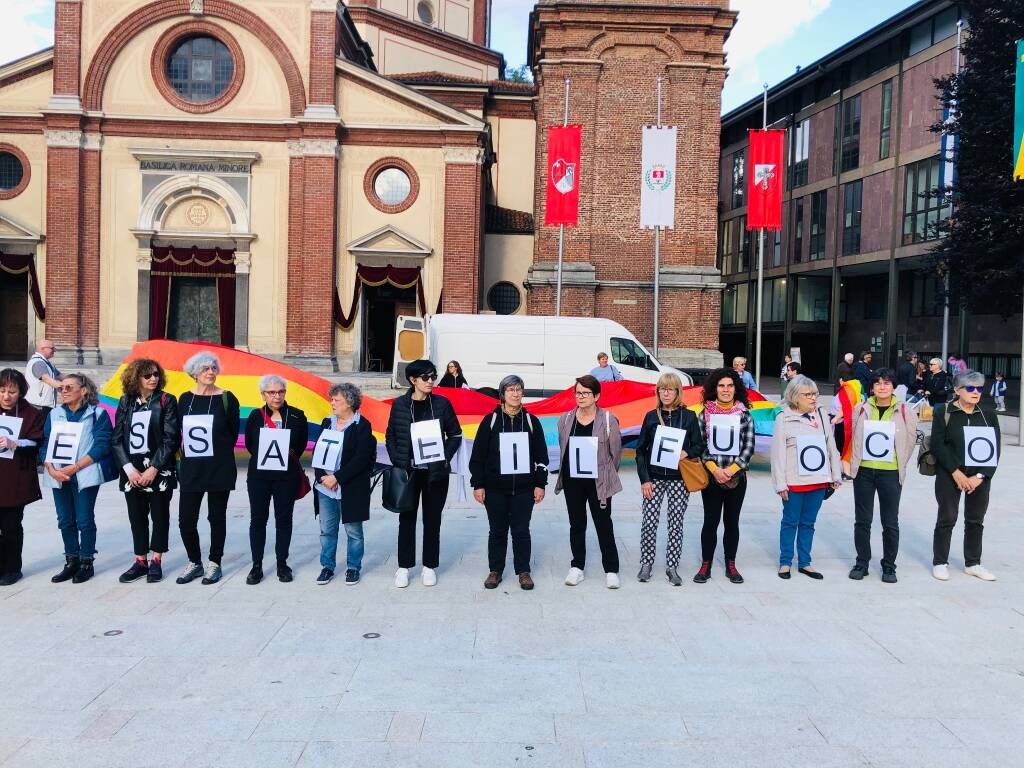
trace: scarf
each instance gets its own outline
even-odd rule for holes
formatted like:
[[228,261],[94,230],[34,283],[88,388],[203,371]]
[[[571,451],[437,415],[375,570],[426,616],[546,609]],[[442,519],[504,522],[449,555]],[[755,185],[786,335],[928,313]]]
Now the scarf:
[[705,402],[703,414],[706,428],[710,428],[710,419],[711,415],[729,415],[742,413],[748,409],[741,402],[734,400],[730,409],[723,409],[719,404],[717,400],[713,401]]

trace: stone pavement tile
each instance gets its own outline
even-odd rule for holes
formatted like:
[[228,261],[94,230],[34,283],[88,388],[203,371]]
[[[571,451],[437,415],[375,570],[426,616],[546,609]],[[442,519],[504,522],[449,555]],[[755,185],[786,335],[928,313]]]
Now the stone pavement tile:
[[204,742],[189,740],[179,734],[152,734],[142,741],[118,740],[101,741],[91,740],[70,741],[31,739],[3,763],[3,768],[39,768],[43,766],[73,766],[77,768],[104,768],[140,766],[153,764],[154,756],[158,756],[160,768],[190,768],[201,764],[205,757],[213,753],[217,747]]
[[233,709],[205,707],[195,707],[190,709],[172,710],[143,709],[138,711],[113,737],[114,741],[152,739],[155,735],[165,731],[174,733],[187,734],[192,738],[202,741],[246,741],[253,733],[261,720],[262,712]]
[[813,746],[826,746],[826,740],[806,715],[795,713],[749,717],[691,716],[684,713],[683,718],[687,731],[696,740],[721,740],[732,743],[763,744],[775,747],[808,745]]
[[309,742],[297,764],[297,768],[410,768],[506,768],[584,768],[583,751],[577,746],[548,744],[528,745],[509,743],[432,743],[428,744],[336,742]]
[[638,715],[601,714],[555,715],[555,731],[558,742],[578,742],[588,744],[646,743],[675,743],[688,741],[690,737],[680,715],[648,712]]
[[[157,657],[147,658],[99,696],[90,706],[94,708],[118,707],[126,701],[136,702],[139,709],[169,710],[182,709],[201,711],[205,707],[229,709],[238,707],[241,711],[266,710],[335,710],[358,662],[353,660],[330,658],[326,659],[236,658],[221,659],[215,656],[206,661],[193,659]],[[147,690],[155,684],[158,688],[153,695],[138,699],[138,692]]]
[[78,736],[79,739],[108,739],[114,736],[137,713],[133,710],[109,709],[100,712]]
[[386,740],[393,717],[392,712],[296,712],[276,710],[268,710],[264,714],[250,740],[257,741],[356,741],[360,740],[381,741]]
[[520,712],[525,701],[537,712],[580,712],[584,710],[584,702],[575,661],[465,660],[439,658],[392,661],[374,658],[363,659],[349,683],[339,710],[401,709],[421,712],[470,711]]
[[902,748],[881,747],[869,745],[859,749],[872,768],[960,768],[972,768],[977,765],[986,768],[1020,768],[1021,764],[1018,748],[1010,752],[999,752],[994,750],[962,747],[949,749],[928,747]]
[[387,732],[386,739],[390,742],[419,742],[425,721],[425,714],[420,712],[413,712],[404,711],[394,713]]
[[997,751],[1020,750],[1024,742],[1020,705],[1015,712],[1008,712],[1002,717],[973,717],[966,714],[969,706],[967,704],[964,708],[964,716],[942,717],[941,721],[944,726],[954,733],[961,742],[972,748],[985,748]]
[[584,748],[587,768],[651,768],[655,766],[699,766],[703,768],[765,768],[769,766],[784,766],[788,768],[872,768],[867,760],[855,750],[841,747],[818,747],[814,746],[767,748],[762,744],[752,745],[736,745],[702,742],[667,746],[622,745],[588,746]]
[[45,708],[24,706],[20,707],[6,707],[0,710],[0,738],[22,738],[61,740],[76,738],[96,722],[104,713],[60,710],[51,705]]
[[853,746],[869,745],[885,747],[930,748],[955,748],[963,746],[962,742],[938,720],[933,718],[899,717],[843,717],[832,715],[821,715],[811,712],[810,719],[830,745]]
[[[360,617],[337,620],[333,616],[320,619],[289,619],[259,655],[266,657],[320,657],[331,655],[351,658],[384,656],[408,658],[426,655],[441,657],[465,657],[473,652],[476,625],[470,620],[447,620],[431,622],[407,618]],[[380,637],[367,639],[363,634],[376,634]]]
[[4,764],[4,762],[29,742],[29,738],[19,737],[8,737],[0,736],[0,765]]
[[296,765],[306,745],[305,741],[263,741],[257,742],[219,741],[209,743],[206,753],[189,764],[187,768],[252,768],[256,766],[263,768],[291,768]]
[[102,659],[91,659],[85,664],[80,658],[74,665],[63,659],[47,658],[33,659],[29,665],[21,658],[0,656],[0,677],[8,706],[25,709],[54,710],[76,712],[84,708],[122,679],[141,660],[134,658]]
[[555,743],[554,717],[549,714],[536,714],[524,703],[523,712],[495,714],[475,712],[471,713],[459,712],[427,713],[420,739],[424,742],[503,742],[527,744]]

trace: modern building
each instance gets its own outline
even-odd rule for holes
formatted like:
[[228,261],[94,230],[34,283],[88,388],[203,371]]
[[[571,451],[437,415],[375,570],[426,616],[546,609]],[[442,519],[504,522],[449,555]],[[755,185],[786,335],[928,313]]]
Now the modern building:
[[[931,226],[950,215],[949,202],[935,192],[949,171],[943,160],[941,136],[930,129],[945,118],[934,80],[955,70],[959,8],[948,0],[922,0],[768,90],[768,127],[786,129],[785,188],[781,231],[765,233],[763,309],[763,376],[778,376],[784,352],[797,347],[807,373],[829,379],[844,352],[874,351],[874,364],[894,364],[909,350],[931,357],[941,354],[943,316],[941,279],[928,267],[928,254],[937,236]],[[719,195],[719,262],[726,285],[722,301],[721,348],[727,358],[737,354],[754,356],[758,233],[746,231],[745,190],[747,131],[762,127],[762,99],[758,97],[722,117]],[[1015,380],[1020,376],[1020,314],[1005,321],[998,315],[959,313],[954,297],[949,326],[949,353],[969,352],[969,365],[990,374],[999,369]]]
[[502,55],[489,47],[490,0],[55,0],[54,47],[0,67],[0,299],[6,309],[0,356],[20,357],[45,334],[74,362],[117,361],[136,340],[163,338],[215,342],[324,369],[387,370],[391,364],[396,316],[434,312],[553,312],[557,233],[543,228],[547,125],[563,118],[564,79],[573,80],[570,119],[584,124],[580,227],[566,231],[564,310],[619,319],[643,340],[650,341],[654,233],[639,231],[640,129],[654,118],[656,77],[665,78],[665,120],[681,125],[679,225],[662,239],[662,345],[666,358],[699,363],[717,359],[721,285],[714,259],[720,93],[725,74],[723,44],[736,18],[725,0],[540,0],[531,17],[530,52],[537,85],[506,81]]

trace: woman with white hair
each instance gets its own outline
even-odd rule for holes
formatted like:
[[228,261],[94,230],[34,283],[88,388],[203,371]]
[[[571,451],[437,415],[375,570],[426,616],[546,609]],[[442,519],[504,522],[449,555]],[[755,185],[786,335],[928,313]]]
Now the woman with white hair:
[[[245,445],[250,454],[247,476],[247,484],[251,515],[249,533],[252,558],[252,567],[246,579],[247,585],[259,584],[263,577],[262,563],[266,542],[266,530],[270,512],[270,505],[273,500],[276,533],[275,550],[279,582],[292,582],[293,574],[287,563],[292,532],[293,509],[298,496],[303,471],[300,460],[308,442],[308,427],[304,412],[286,403],[287,382],[278,375],[264,375],[259,382],[259,388],[265,403],[263,407],[250,413],[245,428]],[[269,439],[273,430],[288,430],[287,449]]]
[[[226,512],[229,495],[234,488],[237,474],[234,452],[240,425],[240,409],[238,400],[232,393],[217,386],[217,378],[221,370],[220,360],[213,353],[205,350],[194,355],[185,362],[184,371],[197,382],[190,391],[183,393],[179,400],[179,412],[181,417],[182,449],[178,475],[179,489],[179,530],[189,561],[176,583],[186,584],[202,576],[202,584],[214,584],[222,578],[221,564],[226,534]],[[208,564],[204,574],[198,526],[200,512],[204,494],[207,498],[210,543]]]
[[[935,407],[933,415],[930,449],[936,460],[935,493],[938,509],[933,541],[933,577],[943,581],[949,580],[948,559],[952,533],[958,519],[961,494],[965,494],[964,507],[964,551],[965,573],[985,581],[993,581],[997,578],[981,564],[984,519],[989,501],[991,484],[1001,452],[1001,438],[998,418],[993,411],[981,408],[980,402],[985,386],[984,375],[973,370],[957,374],[954,382],[955,398],[952,402]],[[966,431],[973,428],[969,443]]]
[[780,533],[779,578],[790,579],[795,537],[799,572],[819,581],[824,576],[811,566],[811,552],[816,518],[828,489],[839,489],[842,479],[842,464],[827,414],[817,405],[818,389],[813,380],[803,375],[795,375],[785,390],[784,406],[775,419],[771,448],[771,469],[774,488],[782,500],[783,510]]
[[486,589],[495,589],[500,584],[506,562],[508,538],[511,530],[514,569],[521,589],[530,591],[535,587],[530,573],[531,546],[530,523],[534,506],[543,500],[548,478],[548,452],[542,427],[537,417],[527,412],[523,407],[524,383],[520,376],[510,375],[503,378],[498,385],[499,405],[480,422],[469,463],[474,499],[485,506],[489,524],[488,554],[489,573],[484,583]]
[[928,370],[925,374],[924,379],[925,394],[932,407],[948,402],[952,391],[950,375],[944,370],[944,362],[939,358],[931,358],[928,365]]

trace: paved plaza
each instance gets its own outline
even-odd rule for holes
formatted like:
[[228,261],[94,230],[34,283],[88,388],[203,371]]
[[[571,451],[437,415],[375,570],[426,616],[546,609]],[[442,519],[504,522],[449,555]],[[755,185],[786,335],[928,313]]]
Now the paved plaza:
[[703,587],[689,580],[699,563],[700,499],[694,499],[686,518],[681,589],[669,586],[659,568],[650,584],[637,584],[641,495],[632,464],[622,469],[626,490],[613,504],[622,563],[623,588],[606,590],[593,532],[586,581],[574,589],[562,584],[569,563],[568,526],[562,498],[549,495],[533,516],[535,591],[523,593],[510,577],[496,591],[485,591],[487,516],[475,503],[451,501],[445,515],[438,586],[394,589],[396,520],[376,506],[369,524],[362,584],[318,586],[318,531],[309,497],[298,506],[291,559],[297,581],[246,586],[248,512],[243,480],[232,498],[224,580],[216,586],[174,584],[185,557],[174,527],[164,583],[120,585],[116,577],[130,563],[131,541],[123,500],[112,483],[103,487],[98,508],[99,550],[96,579],[82,585],[49,583],[62,558],[51,500],[27,509],[25,580],[0,592],[0,618],[5,651],[0,658],[0,766],[110,767],[317,766],[626,768],[630,766],[785,766],[796,768],[1019,766],[1024,685],[1021,493],[1024,450],[1008,447],[993,490],[983,561],[1000,579],[990,584],[963,575],[958,526],[948,584],[931,578],[931,537],[935,506],[929,481],[912,471],[903,501],[899,585],[883,585],[877,576],[881,534],[875,525],[876,560],[869,578],[859,584],[845,578],[852,561],[852,490],[848,484],[824,505],[813,552],[826,580],[775,577],[780,509],[763,463],[756,465],[741,522],[740,566],[747,583],[730,585],[717,561],[713,579]]

